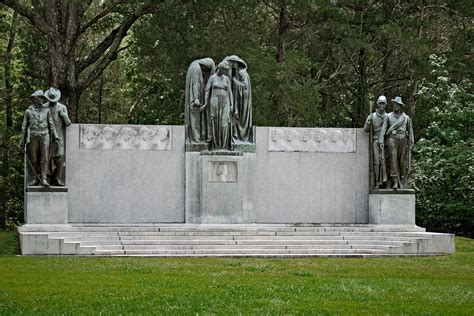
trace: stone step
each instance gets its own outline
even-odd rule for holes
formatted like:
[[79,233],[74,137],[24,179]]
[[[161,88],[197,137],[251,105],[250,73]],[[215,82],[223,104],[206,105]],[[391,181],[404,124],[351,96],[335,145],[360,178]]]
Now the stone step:
[[188,240],[182,240],[170,239],[166,240],[162,239],[155,240],[151,239],[141,240],[121,240],[117,239],[111,240],[90,240],[86,241],[77,239],[65,239],[65,243],[79,243],[84,246],[103,245],[134,245],[138,244],[147,245],[197,245],[201,244],[206,245],[232,245],[236,244],[241,245],[254,245],[258,244],[265,245],[313,245],[317,244],[322,245],[335,245],[358,244],[391,245],[401,245],[405,244],[416,243],[418,240],[407,240],[401,241],[370,239],[366,239],[344,240],[340,239],[336,240],[316,240],[281,239],[275,240],[261,239],[239,240],[200,239]]
[[360,239],[403,240],[428,237],[428,235],[403,235],[377,234],[359,233],[355,234],[339,233],[329,234],[291,233],[286,233],[278,234],[266,232],[257,234],[253,233],[220,233],[214,234],[209,232],[203,233],[178,233],[174,234],[170,233],[151,233],[135,232],[133,233],[110,233],[106,234],[102,233],[52,233],[48,234],[49,238],[61,238],[83,240],[109,240],[118,239],[122,240],[143,239],[191,239],[198,238],[221,239],[231,239],[236,240],[241,239],[270,238],[283,238],[287,237],[291,238],[308,239],[320,239],[324,238],[329,239]]
[[314,255],[337,254],[382,254],[386,253],[386,250],[369,249],[329,249],[316,248],[296,249],[274,249],[256,248],[252,249],[242,248],[220,248],[218,249],[204,249],[182,250],[176,250],[174,249],[170,250],[162,249],[158,250],[154,249],[114,250],[98,250],[94,253],[97,255],[121,255],[119,254],[128,255],[190,255],[197,254],[209,256],[214,255],[238,255],[245,256],[250,254],[257,255],[276,255],[287,254]]
[[244,245],[246,246],[238,245],[167,245],[144,245],[140,244],[138,245],[100,245],[96,246],[96,250],[100,251],[105,250],[177,250],[184,250],[207,249],[219,249],[223,248],[232,249],[294,249],[292,250],[301,249],[315,248],[322,249],[364,249],[387,250],[392,247],[401,247],[401,245],[397,246],[364,244],[356,245],[284,245]]
[[179,245],[194,244],[226,244],[231,245],[235,244],[242,245],[252,245],[256,244],[265,245],[277,245],[281,244],[288,245],[336,245],[359,244],[393,245],[402,245],[406,243],[414,243],[414,241],[391,241],[369,240],[313,240],[267,240],[258,239],[254,240],[184,240],[132,240],[134,241],[126,240],[120,241],[121,244],[126,245],[141,244],[156,245],[175,244]]
[[[183,236],[179,235],[171,236],[143,235],[134,235],[130,236],[67,236],[63,237],[64,240],[69,241],[73,240],[78,241],[112,241],[119,240],[123,241],[142,240],[194,240],[198,239],[213,240],[253,240],[257,239],[262,240],[374,240],[385,241],[383,240],[392,241],[415,241],[424,238],[416,237],[388,236],[359,235],[347,236],[326,236],[288,235],[282,236],[268,235],[253,235],[249,236],[245,235],[244,236],[238,235],[233,236],[229,235],[225,235],[221,236],[217,235],[195,236]],[[62,237],[51,237],[52,238],[62,238]]]
[[173,232],[169,231],[163,232],[142,232],[136,231],[130,232],[126,231],[117,233],[120,236],[144,236],[148,235],[157,236],[173,236],[177,235],[194,236],[205,236],[209,235],[218,236],[225,236],[229,235],[234,236],[244,236],[248,235],[253,236],[267,235],[270,236],[274,235],[281,236],[295,235],[302,236],[306,235],[309,236],[351,236],[355,235],[374,236],[389,236],[412,237],[421,237],[425,235],[422,233],[401,233],[399,232],[391,233],[350,232],[331,232],[309,231],[277,231],[279,232],[271,231],[221,231],[217,232],[207,231],[183,231]]
[[199,232],[206,231],[210,231],[214,232],[221,231],[225,232],[228,231],[270,231],[274,232],[285,231],[346,232],[421,232],[425,232],[424,228],[419,227],[412,225],[384,225],[350,224],[316,224],[312,225],[282,224],[224,224],[220,225],[204,224],[200,225],[196,224],[66,224],[49,225],[43,224],[26,224],[21,227],[22,233],[33,232],[110,232],[130,232],[134,231],[141,232],[145,231],[156,232],[176,232],[183,231],[190,232],[195,231]]
[[454,252],[453,235],[429,233],[413,226],[336,225],[332,226],[316,225],[299,226],[295,225],[192,225],[185,224],[135,225],[77,225],[24,225],[19,230],[22,240],[28,240],[44,247],[39,251],[24,252],[24,254],[46,254],[118,256],[193,257],[221,256],[256,257],[296,257],[300,256],[349,257],[368,257],[410,255],[433,255]]
[[75,240],[65,240],[64,243],[77,243],[83,246],[94,246],[117,245],[150,245],[154,246],[167,245],[240,245],[244,246],[253,245],[269,246],[270,245],[282,245],[286,246],[297,245],[304,245],[308,246],[321,245],[368,245],[391,246],[401,246],[405,245],[416,244],[417,240],[409,241],[372,240],[130,240],[132,241],[126,240],[87,241]]

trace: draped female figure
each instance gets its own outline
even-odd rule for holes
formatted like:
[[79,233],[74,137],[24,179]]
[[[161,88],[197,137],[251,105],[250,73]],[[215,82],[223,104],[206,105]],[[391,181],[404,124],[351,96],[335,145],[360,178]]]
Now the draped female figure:
[[206,107],[209,115],[208,136],[208,140],[211,150],[232,150],[231,116],[239,114],[234,111],[232,89],[232,85],[230,79],[224,74],[231,70],[228,63],[224,61],[217,66],[217,73],[210,77],[206,87],[205,99],[206,101]]

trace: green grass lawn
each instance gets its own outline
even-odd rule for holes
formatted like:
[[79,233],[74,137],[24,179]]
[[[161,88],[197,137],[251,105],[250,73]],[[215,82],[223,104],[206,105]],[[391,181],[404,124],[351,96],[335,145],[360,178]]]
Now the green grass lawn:
[[456,238],[457,251],[455,255],[436,257],[393,258],[306,258],[294,259],[204,258],[104,258],[82,257],[26,257],[16,256],[17,242],[14,233],[0,232],[0,315],[26,314],[45,315],[66,314],[70,315],[167,314],[396,314],[474,315],[474,239]]

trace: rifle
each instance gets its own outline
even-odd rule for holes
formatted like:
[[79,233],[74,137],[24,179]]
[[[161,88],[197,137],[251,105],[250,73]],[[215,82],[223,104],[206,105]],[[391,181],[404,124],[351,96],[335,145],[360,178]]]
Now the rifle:
[[407,135],[406,140],[407,142],[405,155],[404,160],[405,158],[405,165],[404,176],[402,186],[403,184],[403,188],[407,188],[408,187],[408,183],[411,172],[411,150],[413,146],[413,144],[411,140],[409,135]]
[[380,164],[379,165],[379,184],[381,184],[387,181],[388,176],[387,174],[387,170],[385,162],[385,153],[384,146],[381,146],[379,149]]

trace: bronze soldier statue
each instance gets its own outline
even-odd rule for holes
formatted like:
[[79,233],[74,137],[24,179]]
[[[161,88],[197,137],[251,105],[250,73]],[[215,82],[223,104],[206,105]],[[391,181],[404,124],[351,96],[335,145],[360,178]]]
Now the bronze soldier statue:
[[[20,145],[22,149],[28,152],[26,158],[29,163],[32,179],[28,185],[33,186],[41,184],[45,186],[49,186],[47,179],[49,157],[50,141],[51,137],[57,142],[61,138],[57,135],[50,111],[47,105],[42,105],[42,98],[44,95],[42,89],[32,93],[33,103],[25,112],[22,127],[22,137]],[[26,145],[28,150],[24,149]]]
[[61,97],[61,93],[58,89],[51,87],[44,94],[49,103],[44,104],[49,107],[50,113],[56,129],[56,131],[59,137],[59,141],[55,143],[51,150],[51,154],[52,158],[51,165],[53,165],[52,181],[55,185],[62,186],[66,185],[64,181],[65,145],[65,128],[71,124],[68,114],[66,106],[58,102]]
[[381,134],[386,136],[389,155],[390,175],[393,189],[397,189],[406,188],[408,182],[408,178],[411,162],[411,147],[413,146],[414,140],[411,118],[403,112],[404,104],[400,96],[395,97],[397,98],[391,100],[393,107],[393,112],[387,114],[387,119],[382,128]]
[[387,104],[387,98],[383,95],[378,98],[376,110],[368,115],[364,127],[364,132],[370,132],[371,140],[370,152],[372,160],[371,165],[371,185],[377,189],[383,187],[387,181],[387,174],[385,161],[384,142],[384,135],[380,135],[384,122],[388,119],[385,111]]

